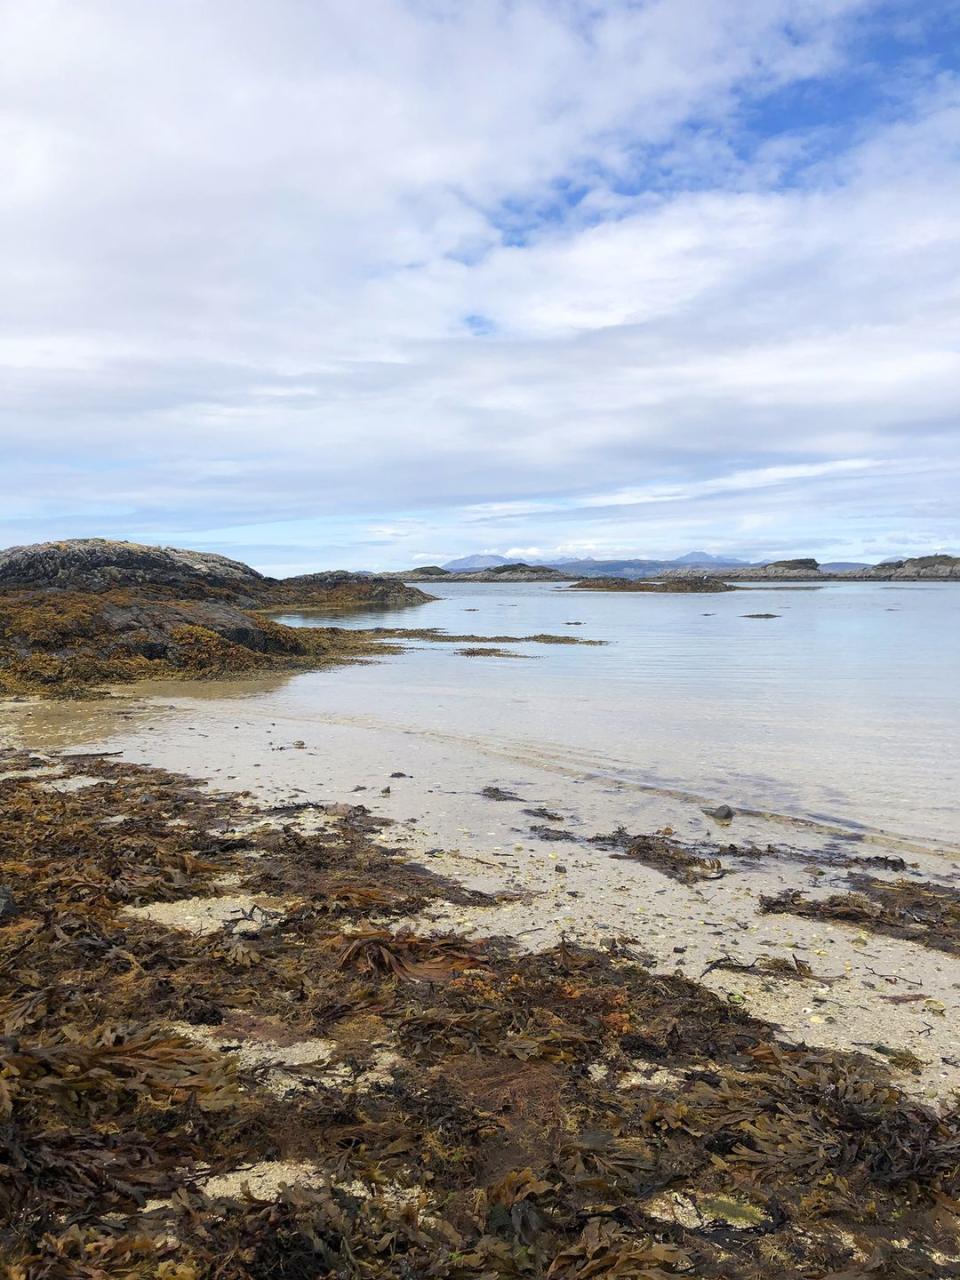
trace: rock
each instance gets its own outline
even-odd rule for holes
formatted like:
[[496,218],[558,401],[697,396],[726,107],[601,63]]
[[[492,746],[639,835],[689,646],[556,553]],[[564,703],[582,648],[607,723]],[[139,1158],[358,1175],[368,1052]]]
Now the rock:
[[735,811],[727,804],[722,804],[714,808],[704,808],[702,811],[705,815],[721,822],[728,822],[732,820],[735,815]]
[[333,608],[417,604],[434,598],[391,577],[332,571],[278,579],[268,578],[245,564],[217,554],[167,547],[157,547],[93,537],[13,547],[0,552],[0,591],[47,590],[100,593],[124,591],[136,595],[138,600],[166,599],[218,601],[259,608],[296,604]]
[[393,607],[425,603],[435,598],[415,587],[406,585],[402,580],[386,575],[374,575],[335,570],[295,576],[279,580],[267,579],[261,595],[263,605],[296,605],[330,609],[371,608]]
[[267,580],[249,566],[217,554],[94,538],[11,547],[0,553],[0,589],[59,588],[80,591],[102,592],[119,588],[152,588],[168,595],[175,594],[182,598],[207,598],[221,594],[253,600],[260,594]]
[[819,572],[819,562],[814,558],[797,558],[771,562],[763,568],[771,571],[782,570],[793,572]]
[[0,885],[0,922],[5,922],[15,917],[18,913],[18,907],[12,891],[8,886]]
[[516,562],[477,570],[454,572],[441,570],[438,566],[429,566],[425,569],[421,568],[395,575],[406,581],[424,581],[479,582],[484,583],[501,582],[550,581],[568,581],[570,576],[556,569],[540,565],[530,565],[523,562]]

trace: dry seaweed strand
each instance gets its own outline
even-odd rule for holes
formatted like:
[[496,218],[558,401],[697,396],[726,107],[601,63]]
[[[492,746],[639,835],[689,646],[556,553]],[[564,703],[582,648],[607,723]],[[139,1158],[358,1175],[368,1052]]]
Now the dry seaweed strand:
[[960,955],[960,892],[950,887],[901,879],[891,882],[856,874],[849,877],[852,892],[815,900],[808,899],[798,892],[788,892],[775,897],[761,897],[761,910],[770,913],[788,913],[814,919],[846,922],[876,933],[909,940],[934,949]]
[[[402,922],[430,900],[471,900],[463,891],[398,857],[384,841],[389,832],[361,808],[334,807],[324,828],[311,834],[168,773],[107,759],[63,760],[62,773],[99,777],[99,784],[58,794],[35,772],[39,758],[7,753],[4,768],[25,775],[0,782],[0,1017],[0,1262],[12,1280],[260,1280],[267,1277],[464,1278],[713,1277],[724,1280],[906,1277],[942,1280],[956,1273],[960,1117],[905,1096],[884,1067],[857,1055],[779,1044],[771,1028],[686,978],[654,973],[622,955],[561,944],[541,954],[519,954],[504,942],[418,934]],[[160,926],[127,907],[217,894],[227,872],[248,892],[282,899],[283,911],[250,912],[240,928],[200,936]],[[265,1161],[307,1162],[312,1179],[275,1195],[204,1193],[207,1178],[255,1169]],[[281,1071],[244,1049],[271,1043],[277,1055],[321,1036],[321,1059]],[[665,1068],[675,1083],[617,1087],[621,1073]]]

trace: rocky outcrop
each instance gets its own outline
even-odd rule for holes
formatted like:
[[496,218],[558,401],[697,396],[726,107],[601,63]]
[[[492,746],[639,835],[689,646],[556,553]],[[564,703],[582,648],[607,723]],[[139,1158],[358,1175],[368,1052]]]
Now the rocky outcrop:
[[733,591],[737,589],[718,578],[707,576],[678,575],[658,582],[623,578],[588,578],[573,583],[571,589],[591,591],[686,594],[691,593],[717,593]]
[[10,548],[0,553],[0,591],[49,590],[99,593],[120,591],[134,593],[138,599],[221,600],[256,609],[290,605],[338,608],[419,604],[432,597],[393,578],[336,571],[279,579],[268,578],[243,563],[212,553],[102,539],[78,539]]
[[538,581],[557,582],[570,581],[569,575],[551,567],[540,565],[530,565],[523,562],[517,562],[487,568],[479,570],[454,572],[441,569],[437,566],[430,566],[405,573],[401,575],[406,582],[427,581],[492,583],[503,582],[533,582]]
[[249,612],[224,601],[138,599],[129,592],[72,592],[57,590],[0,593],[0,692],[78,696],[99,685],[183,675],[194,677],[249,673],[266,669],[312,668],[374,650],[373,642],[362,632],[340,628],[284,627],[260,612]]
[[452,575],[440,566],[431,565],[427,566],[419,566],[413,569],[389,575],[401,578],[406,581],[435,581],[448,578]]
[[94,538],[19,546],[0,551],[0,590],[39,589],[49,588],[96,592],[135,588],[139,593],[186,598],[225,597],[255,601],[268,581],[249,566],[217,554]]
[[960,580],[960,557],[943,554],[938,554],[908,559],[875,566],[859,576],[889,580]]
[[960,581],[960,557],[938,554],[885,563],[849,570],[825,570],[813,559],[785,560],[739,570],[716,570],[718,575],[732,581],[755,581],[774,580],[800,582],[825,581]]
[[287,627],[267,615],[291,607],[333,611],[418,604],[433,598],[395,579],[343,572],[313,574],[282,580],[268,578],[244,564],[219,555],[95,539],[12,548],[0,554],[0,691],[14,693],[80,694],[94,686],[151,677],[244,673],[265,668],[314,667],[372,651],[373,642],[360,631],[329,627]]
[[265,605],[328,608],[334,610],[356,608],[389,608],[420,604],[430,601],[433,597],[414,586],[410,586],[400,579],[384,575],[359,574],[338,570],[297,576],[279,580],[267,580],[261,598]]

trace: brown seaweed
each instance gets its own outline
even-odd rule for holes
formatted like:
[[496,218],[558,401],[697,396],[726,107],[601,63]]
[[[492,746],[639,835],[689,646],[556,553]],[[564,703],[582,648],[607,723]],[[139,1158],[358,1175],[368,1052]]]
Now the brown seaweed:
[[[906,1277],[945,1280],[956,1273],[960,1170],[960,1116],[951,1105],[938,1110],[905,1095],[886,1066],[859,1055],[783,1044],[772,1027],[680,975],[656,974],[614,947],[605,953],[565,943],[539,954],[521,954],[505,942],[424,933],[403,923],[405,913],[464,892],[401,860],[382,842],[385,830],[360,807],[331,806],[330,821],[315,833],[258,812],[249,799],[211,794],[180,777],[106,758],[61,761],[62,773],[98,776],[100,785],[56,793],[26,754],[7,754],[6,766],[20,775],[0,782],[0,879],[16,908],[0,920],[0,1263],[11,1280],[239,1280],[292,1277],[584,1280],[682,1276],[732,1280]],[[277,907],[247,914],[242,927],[200,935],[158,924],[130,906],[215,895],[228,872],[248,892],[269,892]],[[257,1193],[252,1172],[282,1161],[306,1163],[312,1178],[277,1192]],[[322,1037],[321,1059],[281,1070],[284,1052]],[[212,1175],[236,1175],[228,1194],[209,1182]]]
[[815,919],[846,922],[877,933],[909,940],[934,949],[960,955],[960,892],[953,888],[903,879],[891,882],[863,875],[853,875],[849,878],[853,892],[834,895],[826,899],[810,900],[797,891],[761,899],[761,910],[771,913],[788,913]]

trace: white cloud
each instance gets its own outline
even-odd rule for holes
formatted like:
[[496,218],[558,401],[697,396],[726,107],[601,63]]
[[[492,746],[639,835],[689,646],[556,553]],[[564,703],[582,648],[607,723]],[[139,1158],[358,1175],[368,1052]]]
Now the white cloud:
[[[5,372],[0,431],[11,461],[4,541],[82,532],[234,540],[258,523],[318,554],[354,543],[359,560],[401,563],[418,546],[457,548],[475,535],[500,546],[536,545],[600,545],[578,522],[622,505],[600,541],[620,549],[704,535],[742,539],[768,527],[765,510],[734,511],[724,493],[772,503],[786,538],[813,535],[785,495],[840,500],[820,515],[824,539],[865,538],[882,526],[949,539],[957,523],[946,487],[957,468],[960,93],[951,79],[914,70],[892,85],[886,110],[823,147],[820,127],[798,120],[747,147],[741,129],[746,107],[812,76],[821,90],[845,70],[849,26],[878,8],[868,0],[717,0],[448,2],[421,0],[127,3],[0,0],[4,39],[0,54],[0,364]],[[672,514],[640,518],[637,505],[670,507]],[[779,474],[775,487],[742,478]]]

